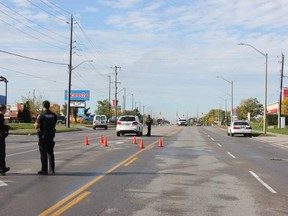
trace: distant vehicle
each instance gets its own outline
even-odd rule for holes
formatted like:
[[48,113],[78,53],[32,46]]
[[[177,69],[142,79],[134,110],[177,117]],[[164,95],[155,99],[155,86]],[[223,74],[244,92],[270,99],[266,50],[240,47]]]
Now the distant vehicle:
[[57,124],[66,124],[66,117],[64,116],[57,116]]
[[202,125],[199,121],[198,123],[197,121],[196,126],[202,126]]
[[236,134],[244,134],[242,135],[251,137],[252,135],[252,128],[249,124],[249,123],[245,121],[238,120],[233,122],[232,123],[229,127],[228,125],[227,131],[227,135],[234,136]]
[[92,123],[94,116],[95,115],[91,115],[83,119],[86,121],[91,121]]
[[141,122],[140,121],[138,116],[126,115],[128,116],[120,116],[117,122],[116,131],[117,136],[128,134],[136,134],[136,136],[142,136],[143,134],[143,126]]
[[95,115],[93,118],[93,129],[95,130],[97,128],[104,128],[106,131],[108,127],[107,124],[107,116],[105,115]]
[[186,119],[179,119],[179,121],[177,123],[178,126],[187,126],[187,122]]

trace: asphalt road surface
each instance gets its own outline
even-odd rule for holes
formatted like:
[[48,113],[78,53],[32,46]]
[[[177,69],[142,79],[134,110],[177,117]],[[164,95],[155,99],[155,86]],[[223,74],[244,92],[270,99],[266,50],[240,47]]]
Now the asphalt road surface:
[[[240,136],[228,137],[225,130],[211,127],[203,127],[153,126],[151,137],[137,137],[137,144],[132,144],[134,136],[129,135],[117,137],[114,129],[99,130],[86,129],[76,132],[57,133],[55,141],[56,175],[40,176],[36,174],[40,167],[40,155],[38,149],[36,136],[8,136],[7,141],[7,164],[11,169],[7,176],[0,176],[0,215],[7,216],[32,215],[83,215],[118,216],[131,215],[140,216],[147,215],[152,216],[165,215],[222,215],[288,215],[288,139],[284,137],[254,137],[250,138]],[[99,143],[101,135],[107,138],[107,147]],[[160,138],[164,147],[158,147]],[[87,135],[89,145],[84,144]],[[141,141],[145,148],[139,148]]]

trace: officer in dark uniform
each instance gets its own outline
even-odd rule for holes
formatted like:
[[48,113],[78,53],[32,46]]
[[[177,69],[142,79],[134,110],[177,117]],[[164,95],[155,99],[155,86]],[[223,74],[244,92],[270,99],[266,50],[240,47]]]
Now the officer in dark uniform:
[[42,113],[38,116],[34,126],[35,126],[35,129],[38,129],[38,134],[39,142],[38,142],[41,159],[41,170],[37,173],[40,175],[47,175],[48,173],[48,159],[49,161],[49,172],[53,174],[55,173],[55,167],[54,148],[55,144],[54,140],[55,134],[55,127],[57,122],[57,118],[56,114],[50,111],[50,102],[46,100],[42,102]]
[[9,132],[9,125],[8,127],[5,123],[4,115],[6,112],[6,105],[2,104],[0,104],[0,175],[6,175],[6,171],[7,172],[11,169],[8,167],[6,167],[6,160],[5,162],[6,156],[6,145],[5,138],[8,136]]
[[151,128],[153,121],[151,117],[150,116],[149,114],[146,120],[147,129],[147,133],[146,136],[151,136]]

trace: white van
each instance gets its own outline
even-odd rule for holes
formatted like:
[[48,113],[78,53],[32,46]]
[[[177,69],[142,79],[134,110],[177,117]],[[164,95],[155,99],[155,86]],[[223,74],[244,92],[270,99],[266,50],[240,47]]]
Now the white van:
[[106,131],[108,127],[107,126],[107,119],[106,115],[95,115],[93,119],[93,129],[95,130],[97,128],[104,128]]

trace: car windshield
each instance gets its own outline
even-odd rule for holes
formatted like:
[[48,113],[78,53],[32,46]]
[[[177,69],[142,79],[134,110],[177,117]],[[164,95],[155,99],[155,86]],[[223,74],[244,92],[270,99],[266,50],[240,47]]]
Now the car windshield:
[[126,117],[121,117],[119,121],[135,121],[135,117],[125,116]]
[[235,122],[234,125],[250,125],[246,122]]

